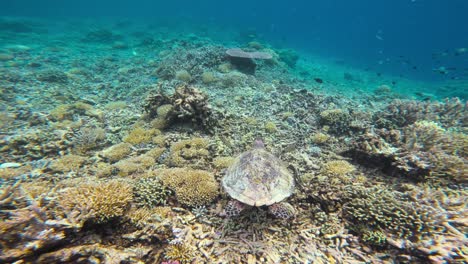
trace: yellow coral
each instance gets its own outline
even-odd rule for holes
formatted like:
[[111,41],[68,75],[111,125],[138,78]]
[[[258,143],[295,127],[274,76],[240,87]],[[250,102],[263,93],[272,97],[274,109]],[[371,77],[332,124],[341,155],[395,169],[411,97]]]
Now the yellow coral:
[[330,110],[326,110],[320,113],[320,116],[323,122],[326,124],[330,125],[338,122],[346,118],[347,114],[343,109],[328,109]]
[[232,65],[229,63],[223,63],[218,66],[218,71],[222,73],[229,73],[232,69]]
[[160,156],[164,153],[166,149],[164,148],[154,148],[145,153],[145,155],[149,156],[150,157],[151,157],[156,160],[159,159]]
[[102,162],[98,162],[95,166],[95,175],[99,177],[104,177],[112,175],[112,173],[114,168],[112,165]]
[[73,114],[70,110],[70,105],[64,104],[60,105],[57,106],[57,107],[50,111],[50,114],[52,118],[56,120],[61,121],[65,119],[71,119],[73,115]]
[[228,167],[234,162],[235,158],[231,157],[217,157],[213,160],[213,164],[216,169],[223,169]]
[[50,166],[52,170],[64,172],[77,171],[83,165],[86,160],[86,158],[81,156],[70,154],[71,155],[66,155],[52,162],[51,166]]
[[178,80],[186,82],[190,82],[192,78],[191,74],[187,71],[185,70],[181,70],[176,72],[176,76],[175,76]]
[[194,170],[183,168],[175,168],[173,169],[169,169],[161,170],[161,180],[163,184],[175,192],[178,201],[183,204],[189,206],[197,206],[209,204],[211,202],[217,197],[219,186],[212,174],[206,171],[200,170]]
[[330,137],[329,135],[324,133],[318,132],[311,136],[311,138],[312,142],[316,144],[322,144],[328,141]]
[[173,107],[171,104],[165,104],[160,106],[156,109],[158,117],[159,118],[165,119],[170,112],[172,111]]
[[324,173],[326,174],[330,174],[334,175],[343,176],[354,171],[356,169],[353,165],[348,162],[344,160],[334,160],[336,161],[331,161],[327,162],[324,166]]
[[164,118],[159,118],[159,117],[154,119],[150,122],[150,126],[155,129],[165,129],[163,128],[167,127],[168,123]]
[[178,141],[171,146],[170,158],[168,160],[170,166],[180,167],[190,165],[196,166],[193,161],[196,161],[199,165],[209,156],[209,152],[207,148],[209,143],[208,139],[200,138],[193,138],[191,139]]
[[266,132],[270,133],[273,133],[277,131],[277,127],[275,123],[270,121],[265,123],[264,127],[266,131]]
[[159,135],[152,138],[152,143],[158,145],[158,146],[163,147],[165,144],[165,137],[163,135]]
[[144,228],[145,226],[160,222],[164,216],[160,214],[160,210],[158,207],[154,208],[141,207],[143,208],[134,209],[130,210],[126,215],[127,219],[128,218],[132,224],[139,228]]
[[66,189],[60,194],[60,198],[58,200],[59,206],[63,209],[65,214],[75,217],[82,223],[89,219],[93,219],[97,222],[105,222],[113,218],[118,217],[123,215],[132,199],[132,186],[122,181],[113,181],[89,184],[84,184],[80,186]]
[[116,110],[123,109],[127,107],[127,103],[124,101],[112,101],[114,102],[110,102],[103,107],[107,110]]
[[132,150],[131,147],[133,146],[129,143],[120,143],[115,145],[114,145],[106,149],[101,152],[101,155],[106,158],[110,160],[108,161],[114,162],[118,161],[122,159],[126,156],[130,154]]
[[155,164],[155,159],[148,155],[144,154],[139,156],[135,157],[128,158],[120,161],[114,164],[114,166],[118,171],[118,175],[121,176],[126,176],[132,174],[136,172],[140,172],[146,169]]
[[211,72],[203,72],[202,77],[202,81],[203,83],[208,84],[212,83],[216,81],[216,79],[215,75]]
[[194,250],[188,245],[180,243],[176,243],[174,244],[170,244],[166,249],[165,256],[168,260],[179,261],[182,263],[189,263],[193,260],[194,256]]
[[161,133],[159,130],[155,129],[145,129],[141,127],[136,127],[122,140],[125,142],[133,144],[150,143],[153,136]]

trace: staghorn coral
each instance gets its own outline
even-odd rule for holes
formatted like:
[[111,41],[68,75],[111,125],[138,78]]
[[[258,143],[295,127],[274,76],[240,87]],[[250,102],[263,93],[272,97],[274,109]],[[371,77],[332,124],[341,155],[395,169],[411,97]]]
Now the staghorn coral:
[[425,256],[434,263],[466,261],[467,255],[468,242],[465,235],[468,228],[468,211],[467,207],[468,199],[468,192],[463,189],[454,190],[446,187],[442,188],[435,188],[426,186],[423,188],[416,188],[416,186],[407,184],[404,188],[413,201],[417,201],[421,206],[425,206],[437,209],[438,217],[437,225],[441,226],[437,232],[425,237],[418,241],[414,242],[394,240],[388,240],[392,245],[398,248],[416,251]]
[[421,175],[427,179],[437,182],[468,182],[468,177],[466,173],[468,170],[468,136],[464,134],[445,130],[437,123],[430,121],[418,121],[404,130],[404,142],[400,146],[401,151],[397,157],[395,163],[398,168],[416,176]]
[[122,181],[113,180],[108,182],[100,182],[83,184],[79,186],[67,188],[60,192],[58,203],[59,207],[66,218],[74,218],[73,222],[77,223],[82,226],[86,220],[92,220],[101,223],[106,222],[114,218],[122,216],[128,208],[129,203],[132,199],[132,186]]
[[460,126],[466,127],[468,123],[468,102],[463,102],[458,98],[448,98],[441,102],[424,102],[412,100],[411,101],[395,100],[388,105],[385,110],[378,112],[374,115],[374,121],[379,128],[390,128],[388,129],[404,127],[413,124],[418,121],[425,120],[431,120],[436,121],[443,125],[445,128]]
[[404,175],[411,179],[421,181],[429,181],[435,184],[463,183],[468,181],[466,172],[468,169],[468,135],[451,129],[445,129],[437,123],[433,121],[418,121],[400,130],[395,130],[379,129],[363,134],[354,141],[354,157],[366,164],[373,164],[381,167],[387,172],[391,174]]
[[140,179],[135,183],[133,190],[134,197],[134,201],[141,206],[148,207],[152,207],[158,205],[165,205],[167,197],[171,195],[171,191],[164,186],[161,182],[159,178],[153,177]]
[[163,184],[175,192],[178,201],[182,204],[189,206],[197,206],[206,205],[212,202],[217,197],[219,189],[219,184],[215,180],[213,175],[207,171],[199,170],[194,170],[183,168],[176,168],[172,169],[167,169],[159,171],[161,176],[161,180]]
[[436,229],[436,215],[434,210],[428,207],[419,206],[405,198],[400,194],[396,192],[392,192],[378,187],[365,188],[357,186],[346,186],[346,202],[343,207],[345,217],[352,223],[365,223],[371,230],[383,230],[390,236],[401,238],[410,238],[419,239],[424,235],[426,235]]

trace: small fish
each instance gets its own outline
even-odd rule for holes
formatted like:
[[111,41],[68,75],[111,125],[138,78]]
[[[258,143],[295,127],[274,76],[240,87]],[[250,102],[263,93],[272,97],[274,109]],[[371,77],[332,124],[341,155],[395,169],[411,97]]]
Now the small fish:
[[316,82],[321,84],[322,82],[323,84],[323,80],[320,78],[314,78],[314,79]]
[[440,66],[440,67],[432,69],[435,72],[437,72],[444,75],[448,74],[449,72],[447,68],[443,66]]

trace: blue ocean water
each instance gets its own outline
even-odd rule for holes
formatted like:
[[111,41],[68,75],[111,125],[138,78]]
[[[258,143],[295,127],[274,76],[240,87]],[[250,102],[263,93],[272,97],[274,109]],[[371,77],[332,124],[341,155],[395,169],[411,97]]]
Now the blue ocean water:
[[[157,1],[143,0],[127,1],[123,0],[111,1],[64,1],[56,0],[34,1],[0,1],[0,16],[43,17],[60,20],[74,18],[111,19],[126,19],[150,24],[154,27],[165,25],[183,25],[194,33],[202,33],[215,39],[238,40],[239,35],[255,34],[257,39],[262,39],[277,47],[292,48],[305,53],[312,53],[377,73],[384,72],[420,80],[466,79],[468,74],[468,57],[465,52],[468,45],[468,2],[463,0],[440,1],[436,0],[398,0],[394,1],[378,0],[349,1],[343,0],[311,1],[206,1]],[[240,34],[224,34],[227,30]]]

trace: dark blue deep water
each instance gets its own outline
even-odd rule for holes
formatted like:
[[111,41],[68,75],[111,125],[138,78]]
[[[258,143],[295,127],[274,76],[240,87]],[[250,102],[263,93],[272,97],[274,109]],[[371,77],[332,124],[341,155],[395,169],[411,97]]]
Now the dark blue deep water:
[[362,0],[358,1],[340,0],[308,1],[248,1],[244,0],[232,1],[153,1],[149,0],[75,1],[47,0],[43,1],[4,0],[0,2],[0,16],[43,17],[60,20],[89,18],[101,20],[108,19],[117,19],[148,23],[151,27],[170,26],[183,26],[186,31],[205,35],[219,41],[239,41],[252,35],[278,48],[292,48],[298,51],[318,55],[371,71],[389,73],[419,80],[427,80],[467,79],[468,71],[468,15],[468,1],[462,0],[441,1],[437,0]]

